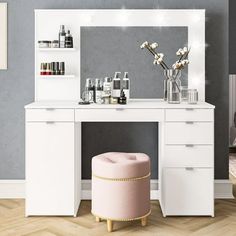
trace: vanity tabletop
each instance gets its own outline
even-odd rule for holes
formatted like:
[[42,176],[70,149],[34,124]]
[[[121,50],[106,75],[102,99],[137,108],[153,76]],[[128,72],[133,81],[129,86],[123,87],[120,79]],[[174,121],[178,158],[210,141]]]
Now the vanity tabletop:
[[188,108],[195,109],[213,109],[216,107],[215,106],[205,102],[199,102],[196,104],[189,104],[186,102],[182,102],[179,104],[170,104],[165,101],[162,99],[130,99],[128,103],[129,104],[124,105],[116,104],[98,104],[80,105],[79,106],[78,101],[37,101],[29,104],[25,106],[25,109],[39,109],[43,108],[48,109],[46,108],[65,109],[184,109]]

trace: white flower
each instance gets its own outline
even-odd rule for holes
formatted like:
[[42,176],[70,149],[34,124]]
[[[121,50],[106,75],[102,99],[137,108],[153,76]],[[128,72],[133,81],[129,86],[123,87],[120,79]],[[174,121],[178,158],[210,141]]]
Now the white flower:
[[154,65],[159,64],[161,64],[157,61],[159,60],[154,59],[153,63]]
[[189,60],[185,59],[186,60],[182,60],[181,63],[183,66],[188,65],[189,64]]
[[177,56],[181,56],[186,54],[188,51],[187,47],[182,48],[184,49],[181,48],[180,47],[176,53]]
[[143,43],[142,44],[140,47],[142,49],[146,47],[149,43],[146,41]]
[[154,56],[156,60],[161,59],[159,58],[163,59],[164,58],[164,54],[162,53],[156,53],[158,54],[154,54],[156,55]]
[[178,56],[182,55],[181,51],[182,53],[182,49],[180,47],[176,53],[177,57]]
[[186,54],[188,52],[188,48],[186,47],[184,47],[183,50]]
[[161,57],[157,60],[160,64],[163,60],[163,57]]
[[183,66],[181,62],[177,61],[172,65],[173,69],[181,69]]
[[150,46],[152,49],[156,49],[158,47],[158,43],[155,42],[150,45]]

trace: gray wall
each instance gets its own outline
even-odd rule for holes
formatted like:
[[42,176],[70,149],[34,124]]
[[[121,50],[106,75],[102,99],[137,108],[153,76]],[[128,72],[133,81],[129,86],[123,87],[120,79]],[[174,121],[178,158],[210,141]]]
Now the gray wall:
[[34,35],[34,8],[40,8],[44,9],[49,8],[110,8],[121,8],[125,6],[127,8],[147,9],[151,8],[205,8],[207,16],[206,27],[206,41],[208,45],[206,53],[206,100],[211,103],[216,105],[215,144],[215,177],[219,179],[228,178],[228,1],[224,0],[155,0],[112,0],[108,1],[102,0],[85,0],[81,1],[73,0],[6,0],[9,4],[8,44],[9,68],[7,71],[0,71],[0,175],[0,179],[22,179],[25,177],[24,164],[24,113],[23,106],[33,100],[34,94]]

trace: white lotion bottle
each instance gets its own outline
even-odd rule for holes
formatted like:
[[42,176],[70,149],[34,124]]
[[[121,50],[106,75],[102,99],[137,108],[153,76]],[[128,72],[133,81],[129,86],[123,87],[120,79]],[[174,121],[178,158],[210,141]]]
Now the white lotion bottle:
[[120,97],[121,86],[121,82],[120,77],[121,72],[115,72],[115,73],[112,83],[112,96],[113,98],[117,98]]
[[130,97],[130,80],[128,74],[128,72],[126,72],[125,71],[124,76],[122,83],[122,87],[124,92],[127,99],[127,103]]

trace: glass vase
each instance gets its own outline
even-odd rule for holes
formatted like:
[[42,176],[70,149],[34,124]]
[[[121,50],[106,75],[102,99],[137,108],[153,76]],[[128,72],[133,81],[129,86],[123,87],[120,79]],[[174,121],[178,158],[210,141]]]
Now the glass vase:
[[168,71],[167,69],[165,73],[168,79],[167,82],[167,99],[168,103],[175,104],[179,104],[181,101],[181,83],[180,79],[181,75],[181,71],[179,70],[173,69],[169,69]]

